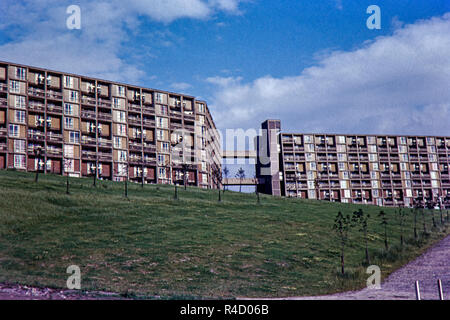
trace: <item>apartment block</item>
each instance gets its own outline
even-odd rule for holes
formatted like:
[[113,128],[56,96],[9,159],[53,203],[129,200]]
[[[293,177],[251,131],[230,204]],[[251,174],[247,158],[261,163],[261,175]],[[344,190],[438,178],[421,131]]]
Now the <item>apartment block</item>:
[[183,183],[185,174],[189,185],[213,189],[212,169],[221,166],[221,152],[219,136],[206,103],[190,96],[55,71],[5,62],[0,62],[0,169],[11,169],[48,172],[76,177],[89,176],[116,181],[130,180],[137,182],[166,184]]
[[438,136],[370,135],[282,133],[280,120],[267,120],[262,124],[263,134],[257,138],[257,174],[260,184],[258,188],[260,192],[281,196],[367,204],[383,206],[412,206],[420,200],[422,204],[429,202],[450,206],[450,177],[449,173],[450,155],[450,137]]

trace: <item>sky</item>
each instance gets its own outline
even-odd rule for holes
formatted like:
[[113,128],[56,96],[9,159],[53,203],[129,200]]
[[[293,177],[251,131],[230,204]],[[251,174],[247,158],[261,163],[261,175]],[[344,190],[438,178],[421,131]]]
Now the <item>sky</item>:
[[[357,0],[278,1],[258,0],[78,0],[40,0],[36,1],[2,0],[0,4],[0,60],[26,64],[192,95],[207,101],[219,130],[259,128],[261,122],[269,118],[281,119],[283,132],[307,132],[450,135],[450,0],[444,0]],[[66,23],[69,16],[66,11],[71,4],[81,8],[81,29],[68,29]],[[366,11],[370,5],[378,5],[381,13],[381,29],[368,29],[365,23],[370,16]]]

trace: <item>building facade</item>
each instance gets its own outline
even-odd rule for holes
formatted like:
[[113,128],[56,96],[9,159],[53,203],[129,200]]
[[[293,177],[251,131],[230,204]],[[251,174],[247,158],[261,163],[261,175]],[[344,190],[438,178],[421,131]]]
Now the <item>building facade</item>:
[[184,183],[185,177],[189,185],[213,189],[212,170],[221,167],[221,152],[219,136],[206,103],[190,96],[71,74],[5,62],[0,62],[0,169],[13,169],[31,171],[41,171],[78,177],[95,175],[101,179],[120,181],[127,179],[137,182],[167,184]]
[[383,206],[412,206],[418,203],[432,203],[450,206],[450,177],[449,173],[450,155],[450,137],[438,136],[359,135],[286,133],[281,132],[281,124],[279,120],[268,120],[262,124],[262,136],[257,138],[257,174],[260,182],[259,191],[270,194],[291,197],[378,205]]

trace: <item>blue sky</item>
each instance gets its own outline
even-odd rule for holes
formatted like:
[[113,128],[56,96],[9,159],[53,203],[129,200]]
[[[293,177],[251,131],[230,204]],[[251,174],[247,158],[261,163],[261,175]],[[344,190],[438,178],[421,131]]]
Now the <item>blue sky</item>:
[[[287,131],[317,132],[425,134],[450,135],[450,19],[450,0],[387,1],[377,0],[268,1],[258,0],[107,0],[88,1],[42,0],[38,1],[2,0],[0,4],[0,59],[113,80],[190,94],[207,100],[220,130],[230,128],[257,129],[266,118],[282,119],[282,128]],[[67,30],[66,25],[66,7],[74,4],[81,7],[81,30]],[[368,30],[366,8],[373,3],[381,8],[381,30]]]

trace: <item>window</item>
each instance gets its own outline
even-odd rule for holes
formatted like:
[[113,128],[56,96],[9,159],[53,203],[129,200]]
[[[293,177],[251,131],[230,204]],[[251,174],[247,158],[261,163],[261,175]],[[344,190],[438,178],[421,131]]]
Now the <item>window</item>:
[[124,162],[128,161],[127,160],[127,153],[128,152],[124,151],[120,150],[122,151],[118,151],[119,159],[119,161]]
[[377,172],[371,172],[371,179],[377,179],[378,177],[377,176]]
[[26,72],[25,68],[16,67],[16,78],[20,79],[21,80],[26,80]]
[[74,105],[67,103],[65,103],[64,106],[64,113],[67,115],[74,115]]
[[64,119],[65,123],[65,129],[74,129],[74,120],[73,118],[69,118],[65,117]]
[[162,151],[167,152],[169,152],[169,143],[167,142],[163,142],[162,145]]
[[66,157],[73,158],[74,156],[74,146],[72,145],[64,145],[64,156]]
[[408,155],[406,154],[401,154],[401,160],[405,162],[408,162]]
[[160,103],[164,102],[163,101],[162,94],[160,93],[155,93],[155,100]]
[[17,110],[15,112],[15,122],[21,123],[25,124],[25,111],[21,111]]
[[164,140],[164,130],[156,130],[157,134],[157,139],[160,140]]
[[26,165],[26,162],[25,155],[14,155],[14,167],[16,168],[25,169]]
[[340,186],[343,190],[344,189],[348,187],[348,182],[344,180],[341,180],[340,182]]
[[379,166],[378,163],[374,163],[372,164],[373,166],[373,170],[378,171],[379,170]]
[[372,161],[377,161],[378,160],[377,155],[378,154],[369,154],[369,160]]
[[165,128],[169,127],[168,126],[168,123],[167,118],[157,117],[157,123],[158,127]]
[[340,152],[338,155],[338,160],[341,161],[346,161],[346,154],[342,154]]
[[10,124],[9,127],[9,135],[12,137],[19,137],[19,126],[17,125]]
[[73,88],[74,78],[69,76],[64,76],[64,86],[68,88]]
[[78,92],[76,91],[71,90],[70,92],[69,99],[72,102],[78,102]]
[[72,143],[79,143],[80,138],[80,134],[79,132],[71,131],[69,133],[69,142]]
[[72,159],[65,159],[64,162],[64,167],[66,172],[73,172],[75,171],[74,164],[74,160]]
[[14,152],[21,153],[25,153],[26,151],[26,145],[25,140],[14,140]]
[[158,164],[161,165],[165,165],[166,161],[166,156],[161,154],[158,154],[157,160],[158,158]]
[[122,124],[117,124],[118,134],[119,135],[123,135],[121,136],[127,135],[126,125]]
[[118,86],[118,95],[124,97],[125,95],[125,87],[121,86]]
[[123,111],[114,111],[114,113],[116,117],[116,121],[121,122],[126,122],[126,113]]
[[17,108],[25,109],[26,107],[26,100],[24,96],[14,96],[15,106]]
[[198,111],[202,113],[206,112],[205,111],[205,105],[203,104],[198,104]]
[[119,163],[118,166],[118,175],[119,175],[123,176],[127,174],[127,165],[125,164]]
[[158,173],[159,177],[164,178],[166,178],[166,169],[164,168],[158,168]]
[[345,163],[339,162],[338,165],[340,171],[346,170],[345,169]]
[[11,80],[10,83],[10,92],[15,93],[19,93],[20,91],[20,83],[17,81]]
[[115,136],[113,137],[114,143],[114,148],[122,148],[122,138],[120,137]]

